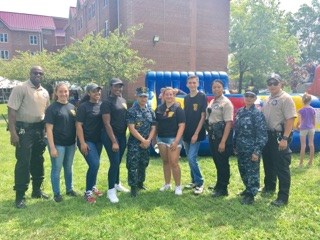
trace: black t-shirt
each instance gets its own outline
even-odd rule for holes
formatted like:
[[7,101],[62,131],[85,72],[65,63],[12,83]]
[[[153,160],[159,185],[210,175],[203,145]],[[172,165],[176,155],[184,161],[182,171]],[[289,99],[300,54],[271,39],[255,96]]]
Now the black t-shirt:
[[167,110],[166,104],[161,104],[156,110],[157,132],[159,137],[176,137],[176,136],[178,129],[178,124],[186,122],[185,121],[185,115],[183,110],[178,104],[174,104],[169,108]]
[[82,103],[77,110],[77,121],[83,123],[83,126],[84,138],[86,141],[93,142],[95,143],[100,141],[101,134],[101,130],[103,125],[102,123],[102,119],[100,110],[101,102],[97,103],[94,103],[87,101],[83,103]]
[[64,104],[57,102],[53,102],[46,110],[44,122],[54,125],[53,126],[53,137],[55,145],[65,146],[69,146],[75,143],[76,136],[75,119],[76,117],[75,106],[70,103]]
[[106,101],[103,102],[101,106],[101,113],[102,115],[106,114],[110,114],[110,124],[112,128],[115,135],[118,136],[126,134],[127,125],[126,121],[127,109],[127,104],[125,99],[121,97],[119,97],[109,96]]
[[[192,137],[195,132],[199,122],[201,118],[201,113],[206,113],[207,101],[205,94],[201,92],[198,92],[196,96],[192,97],[191,97],[189,93],[184,99],[184,109],[186,117],[186,125],[183,137],[183,141],[190,142]],[[200,132],[199,131],[198,140],[196,141],[201,141],[205,139],[206,135],[204,127],[203,126]]]

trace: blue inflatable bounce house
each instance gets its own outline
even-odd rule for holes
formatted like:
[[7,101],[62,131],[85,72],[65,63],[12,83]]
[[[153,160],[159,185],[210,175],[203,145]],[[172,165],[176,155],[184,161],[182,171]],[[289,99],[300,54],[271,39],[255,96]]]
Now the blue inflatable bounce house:
[[[186,85],[187,79],[189,75],[197,75],[199,78],[199,90],[203,92],[207,95],[208,103],[213,97],[211,87],[212,82],[217,79],[221,80],[224,84],[225,88],[225,95],[230,99],[234,106],[235,114],[240,107],[244,106],[243,95],[241,94],[229,94],[229,82],[228,75],[224,72],[213,71],[195,72],[161,71],[150,71],[146,73],[145,84],[149,89],[149,103],[154,110],[159,103],[157,100],[160,93],[161,88],[170,86],[182,90],[183,92],[190,93]],[[315,108],[317,113],[317,125],[316,123],[317,130],[315,136],[315,150],[320,152],[320,99],[314,96],[310,105]],[[293,152],[300,152],[300,142],[299,131],[293,131],[293,140],[290,146]],[[208,139],[200,143],[199,155],[204,156],[211,155],[209,147]],[[291,95],[296,105],[296,109],[299,110],[303,106],[301,98],[302,94]],[[176,99],[183,107],[183,95],[177,95]],[[262,106],[268,95],[259,95]]]

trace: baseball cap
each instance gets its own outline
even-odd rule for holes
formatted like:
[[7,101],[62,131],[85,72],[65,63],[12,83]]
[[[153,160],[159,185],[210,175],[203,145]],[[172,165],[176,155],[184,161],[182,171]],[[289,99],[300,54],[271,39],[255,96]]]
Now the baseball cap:
[[140,87],[136,89],[136,96],[140,97],[141,96],[147,96],[148,97],[149,96],[148,92],[148,88],[146,87]]
[[281,78],[280,75],[273,73],[268,77],[267,82],[274,81],[281,82]]
[[256,97],[256,93],[252,91],[245,91],[244,96],[246,97],[250,96],[248,97]]
[[119,84],[123,86],[124,85],[122,81],[123,80],[121,80],[118,78],[112,78],[110,82],[110,86]]
[[96,84],[94,83],[92,83],[86,86],[86,92],[88,93],[96,89],[97,89],[101,90],[102,88]]

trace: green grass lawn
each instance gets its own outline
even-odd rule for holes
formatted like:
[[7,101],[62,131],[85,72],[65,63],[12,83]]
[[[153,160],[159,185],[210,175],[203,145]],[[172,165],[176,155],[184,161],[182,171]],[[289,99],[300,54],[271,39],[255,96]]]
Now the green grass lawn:
[[[298,155],[294,153],[291,167],[292,171],[292,185],[289,205],[283,208],[278,208],[268,205],[275,196],[262,197],[258,195],[254,206],[242,206],[237,195],[243,188],[241,180],[238,172],[236,159],[231,157],[231,179],[228,197],[220,199],[213,199],[207,189],[202,196],[195,196],[189,191],[185,190],[182,197],[175,196],[173,192],[158,192],[163,183],[162,165],[160,158],[152,158],[148,168],[146,185],[148,190],[139,194],[137,198],[131,198],[129,194],[119,193],[120,202],[112,205],[104,196],[98,199],[96,204],[90,205],[85,202],[82,196],[85,186],[86,164],[79,152],[76,153],[74,167],[74,187],[82,195],[74,198],[64,196],[64,202],[56,203],[52,200],[36,200],[30,198],[31,191],[27,191],[27,209],[18,209],[14,208],[13,174],[15,161],[14,149],[9,143],[9,134],[5,130],[5,124],[2,120],[0,124],[0,160],[1,178],[0,185],[1,189],[0,202],[0,239],[126,239],[309,239],[320,239],[320,207],[319,198],[320,194],[319,153],[316,154],[315,167],[298,169]],[[200,163],[207,186],[213,183],[215,178],[215,169],[211,157],[200,157]],[[107,171],[109,164],[105,153],[103,151],[98,180],[98,187],[105,192],[107,188]],[[50,180],[50,162],[47,150],[45,156],[46,178],[44,184],[44,190],[52,196]],[[182,182],[186,185],[189,181],[189,167],[185,158],[181,158]],[[123,161],[121,168],[121,180],[126,186],[126,169]],[[61,189],[64,194],[64,181],[62,180]],[[5,109],[0,104],[0,114]]]

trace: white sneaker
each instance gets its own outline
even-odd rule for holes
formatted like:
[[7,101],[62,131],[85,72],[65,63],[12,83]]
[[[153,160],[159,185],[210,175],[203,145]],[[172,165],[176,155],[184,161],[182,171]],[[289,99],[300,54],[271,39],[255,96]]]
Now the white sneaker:
[[175,189],[175,195],[182,195],[182,187],[180,186],[176,186]]
[[162,192],[166,191],[171,189],[171,184],[166,184],[162,186],[159,190]]
[[203,188],[204,190],[203,186],[204,185],[195,187],[194,193],[195,195],[199,195],[203,193]]
[[120,182],[119,184],[115,184],[115,189],[120,192],[130,192],[130,190],[122,186]]
[[113,189],[109,189],[107,192],[107,198],[109,198],[110,202],[113,203],[118,203],[119,201],[119,200],[116,194],[116,190],[114,187]]

